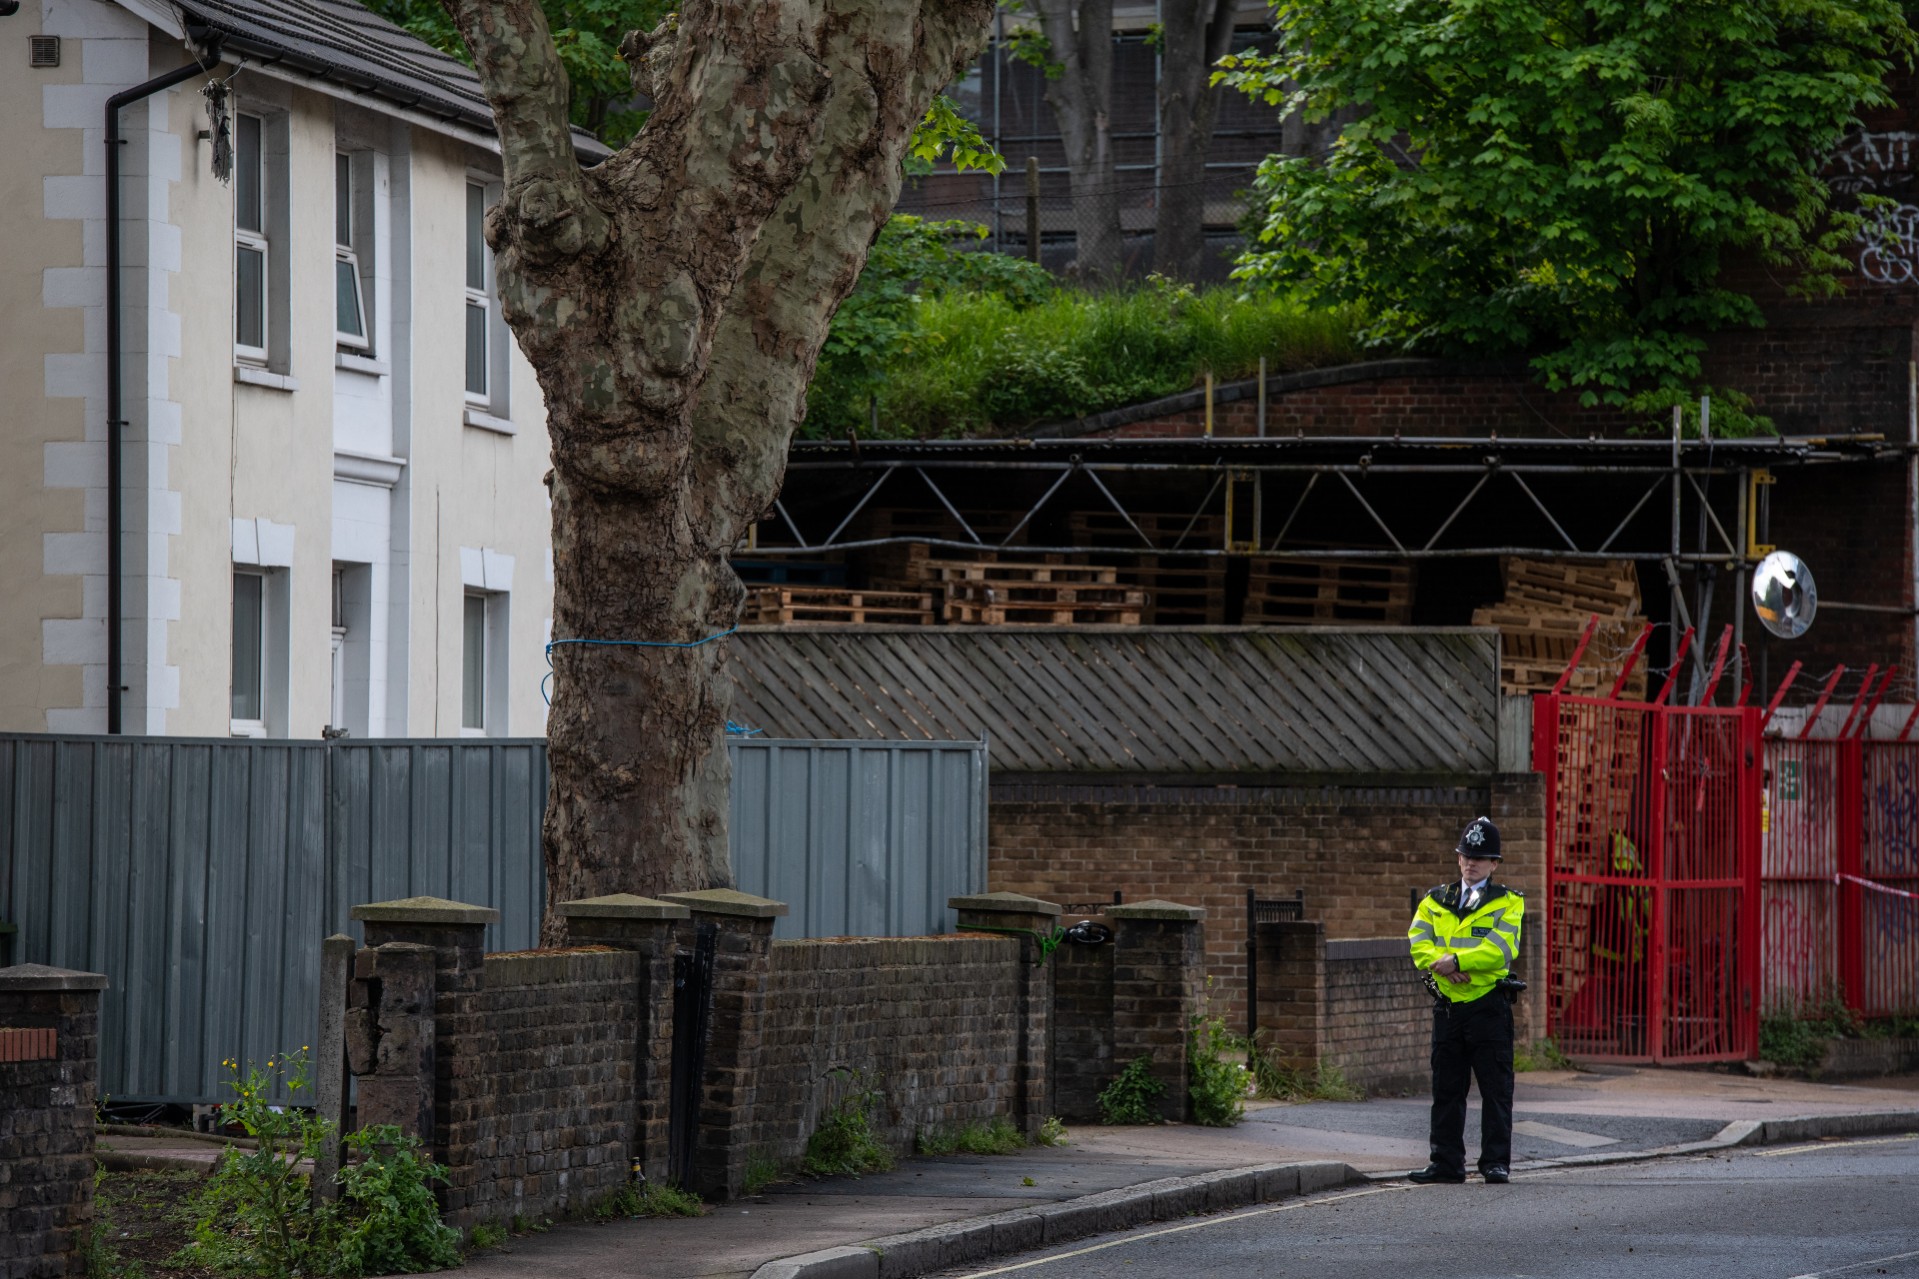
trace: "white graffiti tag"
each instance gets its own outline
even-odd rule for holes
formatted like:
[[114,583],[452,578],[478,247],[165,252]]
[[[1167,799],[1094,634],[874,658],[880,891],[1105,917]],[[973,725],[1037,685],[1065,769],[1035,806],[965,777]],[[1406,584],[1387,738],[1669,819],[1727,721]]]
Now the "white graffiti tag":
[[1863,247],[1859,260],[1860,271],[1869,279],[1882,284],[1896,285],[1910,283],[1919,278],[1919,206],[1904,204],[1892,209],[1876,211],[1869,215],[1869,223],[1860,236]]
[[1878,189],[1887,183],[1888,178],[1906,178],[1912,173],[1912,144],[1919,139],[1919,133],[1903,130],[1877,132],[1863,131],[1850,134],[1832,154],[1827,165],[1828,184],[1836,191],[1851,194]]

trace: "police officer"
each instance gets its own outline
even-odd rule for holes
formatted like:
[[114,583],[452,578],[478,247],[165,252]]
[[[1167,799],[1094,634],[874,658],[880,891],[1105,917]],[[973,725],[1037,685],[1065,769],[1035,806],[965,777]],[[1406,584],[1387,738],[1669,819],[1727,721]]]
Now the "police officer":
[[1479,1169],[1487,1184],[1508,1183],[1512,1121],[1514,1024],[1512,999],[1498,983],[1509,976],[1520,942],[1523,897],[1489,878],[1501,859],[1500,834],[1494,822],[1482,815],[1466,826],[1456,847],[1460,880],[1434,888],[1420,901],[1408,933],[1412,960],[1436,986],[1432,1046],[1433,1093],[1429,1166],[1410,1177],[1415,1183],[1460,1183],[1466,1180],[1464,1130],[1469,1082],[1476,1076],[1483,1105]]

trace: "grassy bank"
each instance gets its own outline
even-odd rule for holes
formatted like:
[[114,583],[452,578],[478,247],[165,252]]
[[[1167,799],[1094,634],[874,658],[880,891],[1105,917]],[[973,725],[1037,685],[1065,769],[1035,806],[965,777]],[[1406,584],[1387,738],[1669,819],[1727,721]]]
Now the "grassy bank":
[[882,437],[931,438],[1012,433],[1038,422],[1076,417],[1184,391],[1198,384],[1209,370],[1220,381],[1253,376],[1262,357],[1276,374],[1360,359],[1354,316],[1269,296],[1244,297],[1236,286],[1199,290],[1156,279],[1122,290],[1094,293],[1056,286],[1039,268],[992,253],[954,251],[955,226],[897,219],[882,236],[866,274],[840,315],[816,375],[803,435],[838,438],[853,429],[870,436],[875,403]]

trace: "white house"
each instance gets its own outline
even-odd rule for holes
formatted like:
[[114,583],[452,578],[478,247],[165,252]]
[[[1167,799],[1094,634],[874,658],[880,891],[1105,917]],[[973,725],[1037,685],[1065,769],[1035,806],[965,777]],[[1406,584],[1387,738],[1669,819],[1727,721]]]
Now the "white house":
[[[544,417],[539,389],[500,318],[478,220],[498,191],[500,164],[490,115],[471,71],[346,0],[29,0],[0,22],[0,206],[6,235],[0,246],[0,412],[5,450],[0,484],[0,730],[224,736],[539,735],[551,595]],[[109,325],[109,149],[119,166],[119,334]],[[121,145],[107,146],[107,102],[177,70],[186,77],[118,109]],[[110,417],[120,418],[119,503],[112,502]],[[119,524],[121,556],[113,564],[108,528]],[[108,378],[117,339],[119,387]],[[585,159],[604,154],[583,136]]]

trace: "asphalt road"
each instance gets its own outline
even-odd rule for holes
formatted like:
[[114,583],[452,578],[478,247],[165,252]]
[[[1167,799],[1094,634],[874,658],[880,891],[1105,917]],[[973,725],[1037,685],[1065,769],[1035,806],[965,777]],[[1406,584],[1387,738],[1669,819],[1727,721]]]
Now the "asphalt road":
[[1523,1174],[1507,1187],[1380,1184],[1167,1226],[1161,1224],[946,1273],[948,1277],[1006,1275],[1027,1279],[1198,1279],[1202,1276],[1272,1276],[1276,1279],[1714,1279],[1919,1279],[1919,1137],[1907,1136],[1735,1151],[1722,1155]]

